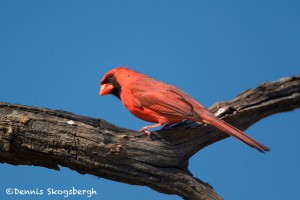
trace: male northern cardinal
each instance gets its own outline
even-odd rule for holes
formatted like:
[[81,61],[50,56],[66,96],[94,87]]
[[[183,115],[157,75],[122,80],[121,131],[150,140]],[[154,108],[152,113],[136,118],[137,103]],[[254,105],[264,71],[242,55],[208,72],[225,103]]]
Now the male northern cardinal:
[[100,95],[112,94],[119,98],[128,110],[135,116],[143,120],[156,123],[152,125],[143,127],[139,132],[146,132],[149,136],[150,133],[148,129],[164,125],[170,125],[181,121],[185,119],[200,123],[210,124],[261,152],[269,151],[270,149],[256,141],[238,129],[220,119],[217,118],[199,103],[190,96],[175,86],[164,83],[125,67],[118,67],[106,73],[101,80]]

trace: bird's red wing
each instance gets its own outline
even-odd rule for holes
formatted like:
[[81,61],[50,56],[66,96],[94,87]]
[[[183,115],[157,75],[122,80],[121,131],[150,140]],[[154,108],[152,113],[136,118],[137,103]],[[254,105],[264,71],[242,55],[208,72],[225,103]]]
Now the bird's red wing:
[[162,114],[181,116],[184,118],[189,118],[195,115],[194,109],[192,105],[180,94],[175,91],[166,89],[161,90],[157,90],[153,89],[155,90],[145,91],[140,92],[137,90],[133,90],[133,94],[143,107],[147,108]]

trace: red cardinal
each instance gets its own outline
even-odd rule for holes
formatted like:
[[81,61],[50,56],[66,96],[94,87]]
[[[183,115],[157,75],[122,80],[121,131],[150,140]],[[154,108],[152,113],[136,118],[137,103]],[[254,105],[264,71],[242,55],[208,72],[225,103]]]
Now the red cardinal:
[[152,125],[143,127],[140,131],[150,134],[148,129],[164,125],[170,125],[181,121],[185,119],[191,120],[200,123],[210,124],[261,152],[269,151],[270,149],[256,141],[238,129],[216,117],[190,96],[178,88],[174,86],[155,80],[148,76],[139,73],[125,67],[119,67],[107,72],[104,76],[101,81],[100,95],[112,94],[119,98],[128,110],[135,116],[146,121],[156,123]]

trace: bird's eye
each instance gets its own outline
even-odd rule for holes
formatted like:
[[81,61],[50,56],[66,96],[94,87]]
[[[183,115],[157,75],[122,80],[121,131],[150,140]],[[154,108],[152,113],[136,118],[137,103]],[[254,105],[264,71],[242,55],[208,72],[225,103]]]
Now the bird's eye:
[[101,84],[110,83],[114,82],[115,80],[114,74],[108,74],[106,78],[101,82]]

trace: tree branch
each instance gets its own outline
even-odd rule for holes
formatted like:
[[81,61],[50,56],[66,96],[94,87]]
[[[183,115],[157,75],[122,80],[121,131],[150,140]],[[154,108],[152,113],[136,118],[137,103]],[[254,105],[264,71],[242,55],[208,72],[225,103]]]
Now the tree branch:
[[[138,132],[117,127],[103,120],[80,116],[68,112],[4,103],[0,103],[0,163],[8,163],[14,165],[32,165],[46,167],[52,169],[59,170],[58,165],[64,166],[83,174],[88,174],[130,184],[147,186],[157,191],[168,194],[176,194],[186,199],[218,200],[222,198],[207,184],[192,176],[188,169],[188,162],[191,156],[201,149],[229,136],[208,125],[199,126],[194,123],[187,121],[178,124],[169,129],[157,131],[149,138],[144,134]],[[244,130],[261,119],[272,114],[293,110],[300,107],[300,76],[285,78],[272,82],[262,84],[253,89],[247,90],[231,101],[217,103],[209,109],[224,120],[239,128]]]

